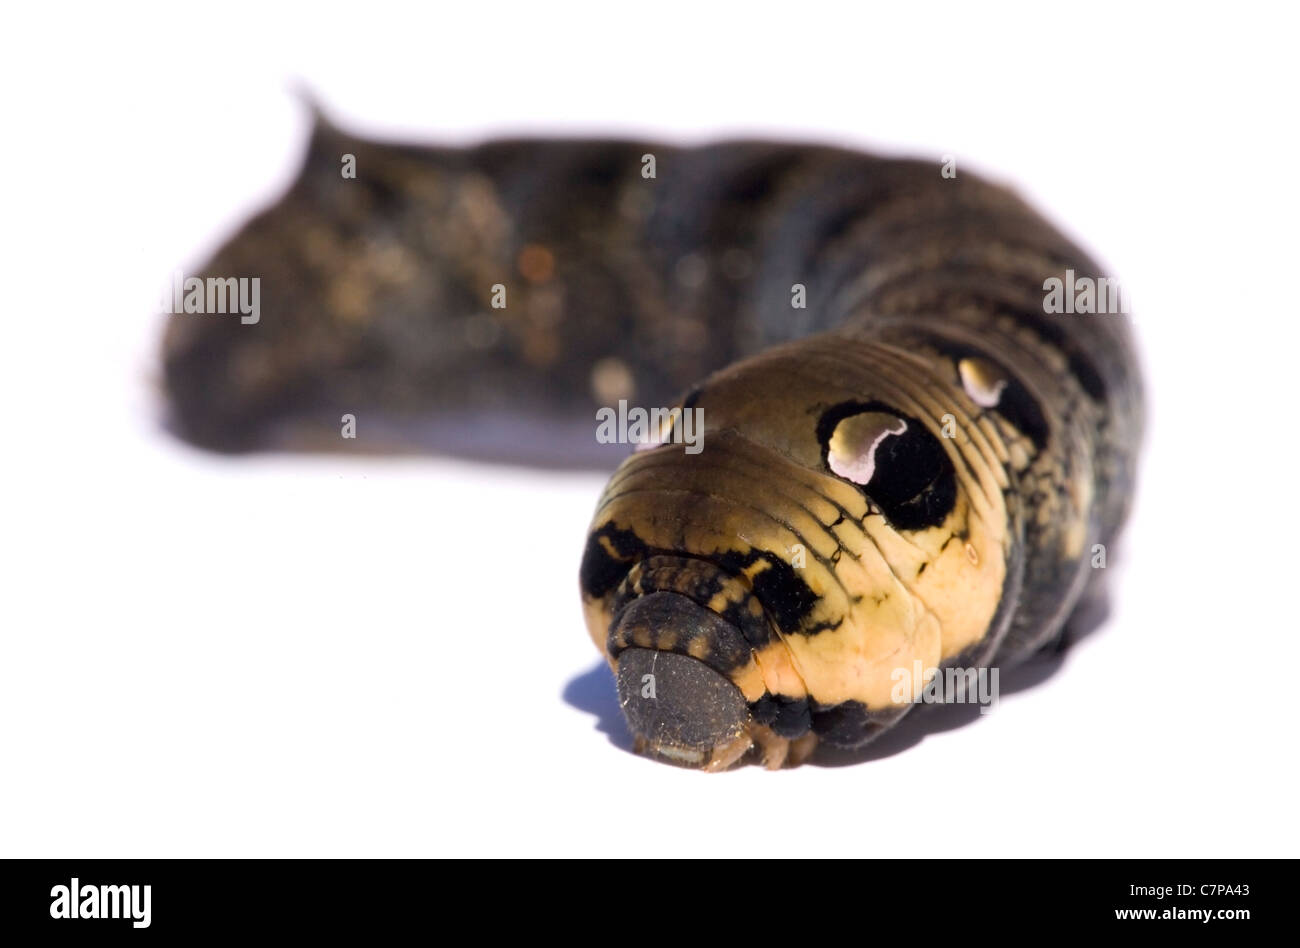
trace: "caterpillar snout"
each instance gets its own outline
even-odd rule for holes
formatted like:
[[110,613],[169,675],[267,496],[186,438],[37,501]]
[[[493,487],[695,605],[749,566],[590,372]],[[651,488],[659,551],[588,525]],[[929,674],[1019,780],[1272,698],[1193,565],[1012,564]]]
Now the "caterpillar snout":
[[744,755],[753,743],[749,702],[742,685],[752,693],[762,692],[762,676],[752,656],[752,641],[767,634],[765,615],[746,585],[706,560],[674,555],[651,555],[633,565],[617,590],[605,650],[615,668],[620,704],[639,751],[676,763],[713,770],[725,769]]
[[748,750],[752,742],[748,735],[749,715],[739,690],[702,663],[681,655],[635,648],[624,654],[617,680],[620,705],[635,736],[636,751],[667,759],[668,761],[711,770],[726,769]]

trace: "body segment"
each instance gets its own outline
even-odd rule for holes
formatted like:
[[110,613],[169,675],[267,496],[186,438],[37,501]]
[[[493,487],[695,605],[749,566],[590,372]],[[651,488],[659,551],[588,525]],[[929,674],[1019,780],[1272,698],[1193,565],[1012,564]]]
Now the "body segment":
[[[642,142],[504,141],[461,150],[371,143],[319,122],[301,177],[281,202],[248,224],[205,268],[208,273],[262,278],[260,322],[171,322],[163,361],[175,429],[198,444],[225,450],[314,442],[310,432],[335,428],[340,409],[384,420],[393,443],[524,462],[609,462],[593,442],[598,410],[621,403],[698,412],[704,426],[698,454],[672,441],[631,454],[612,476],[593,519],[579,577],[588,633],[614,669],[621,702],[641,746],[674,762],[721,770],[756,746],[770,765],[800,760],[819,741],[852,748],[871,740],[913,707],[898,688],[917,669],[1014,663],[1054,639],[1091,581],[1091,551],[1112,541],[1126,516],[1141,429],[1140,387],[1126,316],[1055,313],[1044,301],[1051,281],[1105,281],[1097,265],[1009,191],[965,174],[945,179],[936,164],[887,159],[826,147],[742,141],[685,150]],[[355,156],[356,180],[339,176],[340,155]]]

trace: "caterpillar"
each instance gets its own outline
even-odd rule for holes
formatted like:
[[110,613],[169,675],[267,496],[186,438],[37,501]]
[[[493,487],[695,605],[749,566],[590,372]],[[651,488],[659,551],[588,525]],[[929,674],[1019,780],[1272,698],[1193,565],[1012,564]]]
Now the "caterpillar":
[[214,279],[251,278],[260,288],[257,319],[179,315],[169,319],[161,354],[171,428],[185,440],[221,452],[337,441],[341,412],[379,420],[385,448],[408,446],[537,464],[608,459],[595,431],[604,411],[659,407],[652,433],[618,465],[596,507],[578,577],[587,632],[613,671],[620,704],[639,750],[669,762],[717,772],[754,756],[771,768],[805,761],[817,744],[858,748],[893,726],[916,705],[915,690],[951,669],[972,673],[1017,663],[1058,641],[1072,613],[1101,583],[1095,555],[1114,540],[1128,513],[1142,428],[1142,390],[1128,317],[1051,311],[1054,288],[1107,284],[1097,264],[1007,188],[933,162],[879,157],[831,146],[741,140],[688,148],[617,140],[499,140],[461,149],[382,143],[351,135],[318,115],[301,172],[282,199],[247,223],[202,269]]

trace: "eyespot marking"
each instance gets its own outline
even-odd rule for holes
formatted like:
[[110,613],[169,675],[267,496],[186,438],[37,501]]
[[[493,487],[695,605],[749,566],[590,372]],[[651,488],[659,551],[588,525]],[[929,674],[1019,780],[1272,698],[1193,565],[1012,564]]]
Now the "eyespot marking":
[[896,416],[878,412],[863,412],[843,419],[837,424],[828,444],[827,464],[836,474],[858,485],[866,485],[871,481],[875,471],[877,450],[888,436],[903,434],[907,429],[907,423]]
[[[917,530],[941,525],[957,502],[956,470],[944,447],[922,422],[879,402],[846,402],[832,407],[822,414],[817,432],[827,470],[857,486],[880,510],[894,529]],[[850,427],[840,430],[847,421]]]
[[1007,379],[999,368],[986,360],[977,358],[964,358],[959,361],[958,369],[964,389],[974,402],[984,408],[992,408],[997,406],[1008,383]]
[[1037,451],[1043,450],[1049,438],[1050,427],[1037,398],[1012,374],[992,357],[970,346],[954,343],[939,345],[939,351],[953,359],[961,382],[968,395],[983,408],[994,410],[1032,442]]

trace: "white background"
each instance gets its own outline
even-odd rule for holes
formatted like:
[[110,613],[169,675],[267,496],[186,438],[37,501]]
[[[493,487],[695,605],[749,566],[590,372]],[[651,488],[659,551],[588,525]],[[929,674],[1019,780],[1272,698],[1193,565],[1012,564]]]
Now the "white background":
[[[1296,815],[1296,316],[1295,26],[1281,5],[1230,4],[1217,15],[1093,3],[984,12],[974,5],[671,4],[431,4],[408,10],[371,2],[279,12],[261,4],[9,13],[0,65],[4,99],[3,576],[0,628],[0,856],[163,856],[527,854],[962,855],[1298,855]],[[1134,294],[1152,405],[1136,518],[1113,569],[1114,615],[1040,685],[1005,696],[994,713],[853,766],[704,776],[634,757],[614,713],[613,691],[581,626],[575,578],[586,525],[604,479],[431,459],[215,458],[172,441],[158,427],[156,293],[174,267],[192,267],[292,179],[308,128],[290,83],[305,82],[347,128],[452,143],[504,132],[641,134],[691,142],[739,132],[829,141],[939,158],[1013,182],[1100,257]],[[483,527],[509,506],[509,535]]]

